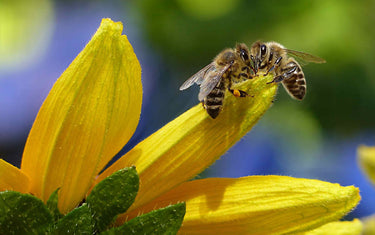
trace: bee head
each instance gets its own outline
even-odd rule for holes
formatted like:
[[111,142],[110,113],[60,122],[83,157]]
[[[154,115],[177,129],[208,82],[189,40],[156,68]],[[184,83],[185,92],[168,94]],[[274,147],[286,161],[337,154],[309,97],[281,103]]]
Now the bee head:
[[232,49],[227,49],[225,50],[217,56],[216,60],[219,65],[222,65],[233,64],[236,59],[236,55]]
[[260,41],[257,41],[251,46],[250,57],[254,65],[255,70],[258,71],[258,70],[262,63],[265,59],[267,54],[267,48],[266,44]]
[[236,53],[242,60],[246,65],[250,66],[249,51],[248,47],[245,44],[241,43],[236,45],[236,50],[235,48]]

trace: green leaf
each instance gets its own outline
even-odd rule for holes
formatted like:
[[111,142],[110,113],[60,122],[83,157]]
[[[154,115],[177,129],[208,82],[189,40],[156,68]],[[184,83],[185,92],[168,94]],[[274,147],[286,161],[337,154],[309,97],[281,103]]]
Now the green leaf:
[[61,214],[58,208],[58,192],[60,188],[57,188],[50,196],[46,204],[48,209],[49,209],[53,216],[54,220],[55,221],[56,221],[63,217],[63,214]]
[[76,208],[69,213],[64,217],[59,220],[53,229],[52,234],[93,234],[94,232],[94,222],[92,218],[91,212],[87,205],[88,204],[84,204],[77,208]]
[[134,166],[129,168],[125,168],[116,172],[103,180],[95,187],[87,198],[86,201],[90,209],[94,219],[96,223],[96,228],[99,232],[105,230],[108,226],[118,214],[126,212],[126,211],[131,205],[133,203],[138,191],[139,185],[139,178]]
[[18,192],[12,191],[5,191],[0,193],[0,234],[20,234],[31,233],[38,234],[45,233],[52,224],[53,220],[52,216],[48,209],[43,202],[39,199],[31,195],[27,194],[22,194]]
[[137,217],[131,220],[119,227],[111,229],[101,234],[111,235],[112,234],[151,234],[155,235],[160,234],[176,234],[181,226],[183,221],[184,216],[186,211],[186,207],[185,203],[178,203],[178,204],[167,206],[167,207],[152,211],[146,214]]

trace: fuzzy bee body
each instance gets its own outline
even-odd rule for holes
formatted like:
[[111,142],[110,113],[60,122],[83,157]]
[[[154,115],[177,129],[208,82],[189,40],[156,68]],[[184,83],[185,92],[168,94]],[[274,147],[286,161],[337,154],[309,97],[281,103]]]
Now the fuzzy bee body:
[[302,100],[304,97],[306,93],[306,82],[304,74],[300,65],[296,62],[294,58],[289,58],[287,63],[283,69],[281,69],[281,73],[288,73],[288,71],[296,70],[292,72],[290,76],[286,75],[286,79],[282,80],[282,84],[290,96],[298,100]]
[[214,119],[218,116],[222,109],[225,93],[226,87],[229,86],[225,84],[228,83],[224,80],[228,80],[223,78],[203,100],[203,105],[209,115]]
[[252,45],[250,55],[252,61],[256,72],[261,71],[266,74],[272,72],[275,76],[272,82],[281,82],[288,93],[291,97],[298,100],[302,100],[306,93],[306,80],[301,66],[294,57],[298,58],[304,62],[325,63],[325,60],[316,56],[311,55],[307,53],[287,49],[279,43],[273,42],[263,42],[257,41]]
[[199,71],[183,83],[179,90],[186,89],[195,83],[196,84],[200,85],[200,90],[198,98],[203,104],[203,106],[208,114],[214,119],[217,117],[223,108],[223,104],[226,91],[227,89],[234,95],[238,97],[246,97],[248,93],[238,90],[234,90],[231,88],[232,84],[241,81],[252,78],[250,61],[249,56],[249,50],[245,44],[238,44],[235,49],[226,49],[219,53],[211,63]]

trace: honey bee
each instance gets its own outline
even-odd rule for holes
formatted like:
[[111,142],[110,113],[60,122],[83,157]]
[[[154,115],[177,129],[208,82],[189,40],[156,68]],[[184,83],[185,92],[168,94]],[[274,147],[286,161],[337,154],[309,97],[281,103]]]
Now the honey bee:
[[309,62],[320,63],[325,63],[325,60],[316,56],[311,55],[307,53],[297,51],[284,48],[281,44],[274,42],[265,42],[257,41],[251,46],[250,55],[256,73],[259,71],[265,72],[265,76],[272,71],[275,75],[274,79],[268,83],[281,82],[288,93],[291,97],[298,100],[302,100],[306,93],[306,81],[301,66],[294,57],[295,57],[305,63]]
[[249,50],[247,46],[241,43],[236,45],[236,48],[232,49],[226,49],[219,53],[212,62],[192,76],[181,85],[180,90],[184,90],[195,84],[193,83],[200,85],[200,89],[198,99],[202,102],[203,106],[209,115],[214,119],[219,115],[223,107],[223,102],[226,90],[227,88],[235,97],[245,97],[249,95],[243,90],[232,89],[232,83],[243,81],[252,78],[251,70],[253,70],[249,56]]

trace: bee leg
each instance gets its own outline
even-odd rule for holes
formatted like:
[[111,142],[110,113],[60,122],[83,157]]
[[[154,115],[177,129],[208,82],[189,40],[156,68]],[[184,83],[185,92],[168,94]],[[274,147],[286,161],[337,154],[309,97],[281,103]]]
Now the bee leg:
[[[253,58],[254,60],[253,56],[252,57],[251,55],[253,64],[250,62],[247,64],[248,66],[252,71],[254,75],[258,73],[257,72],[254,67],[253,65],[254,63]],[[249,72],[250,74],[250,71]]]
[[276,76],[271,82],[267,82],[266,84],[277,83],[282,81],[286,78],[282,75],[278,75],[280,76]]
[[241,73],[236,77],[239,79],[243,78],[241,79],[245,80],[247,79],[251,79],[253,78],[246,73]]
[[236,97],[245,97],[249,96],[246,92],[241,90],[235,89],[231,89],[232,84],[232,80],[229,80],[228,83],[227,89]]
[[286,72],[285,72],[282,74],[275,77],[272,81],[267,83],[267,84],[280,82],[291,77],[294,72],[296,71],[297,67],[298,66],[293,66],[291,69]]
[[249,96],[248,93],[247,93],[244,91],[236,89],[232,89],[228,88],[229,91],[236,97],[245,97]]
[[254,75],[258,73],[257,72],[254,68],[255,67],[251,66],[250,67]]
[[273,70],[275,66],[273,66],[262,76],[267,76],[269,72],[271,72]]
[[276,70],[280,64],[282,57],[278,57],[274,64],[263,76],[267,76],[269,72],[270,72],[275,69]]
[[257,74],[258,71],[257,62],[256,58],[252,55],[250,56],[252,64],[251,66],[250,66],[254,73],[255,74]]

